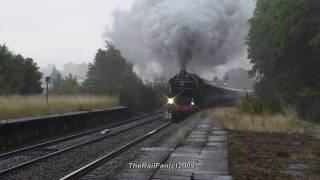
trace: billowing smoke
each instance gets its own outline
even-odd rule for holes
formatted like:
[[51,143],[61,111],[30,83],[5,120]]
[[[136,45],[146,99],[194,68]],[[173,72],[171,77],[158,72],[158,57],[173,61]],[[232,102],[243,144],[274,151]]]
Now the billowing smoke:
[[106,33],[108,39],[118,48],[127,59],[135,64],[138,72],[146,77],[156,73],[162,73],[168,76],[177,73],[181,68],[201,75],[214,71],[216,67],[237,59],[245,50],[244,44],[248,29],[247,25],[248,15],[244,13],[239,0],[136,0],[131,9],[127,11],[119,10],[114,13],[114,22],[111,30]]

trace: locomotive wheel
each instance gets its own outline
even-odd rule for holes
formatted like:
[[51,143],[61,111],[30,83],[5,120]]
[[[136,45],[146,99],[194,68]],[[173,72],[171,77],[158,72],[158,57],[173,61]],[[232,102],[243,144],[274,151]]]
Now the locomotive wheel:
[[171,115],[171,121],[173,122],[177,122],[181,120],[181,114],[179,113],[173,112]]
[[190,116],[192,114],[185,112],[174,112],[176,113],[172,113],[171,116],[171,121],[174,122],[179,122],[184,120]]

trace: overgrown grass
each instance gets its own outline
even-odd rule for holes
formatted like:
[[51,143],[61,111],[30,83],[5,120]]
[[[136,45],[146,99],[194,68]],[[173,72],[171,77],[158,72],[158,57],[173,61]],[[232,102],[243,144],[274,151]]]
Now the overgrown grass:
[[45,96],[38,95],[36,96],[20,96],[0,96],[0,119],[7,119],[23,117],[38,116],[54,114],[58,114],[77,111],[88,110],[111,107],[119,105],[119,101],[117,97],[101,96],[75,95],[77,96],[50,96],[48,106],[47,104]]
[[178,146],[182,146],[186,144],[187,140],[187,138],[190,134],[192,130],[192,129],[189,128],[184,131],[178,131],[177,136],[177,142]]
[[299,118],[296,112],[293,108],[286,108],[283,113],[278,113],[274,114],[268,113],[254,114],[241,111],[241,108],[233,107],[225,107],[221,108],[216,108],[205,111],[200,113],[200,116],[205,117],[214,118],[220,121],[223,126],[227,129],[231,130],[246,131],[258,132],[281,133],[304,133],[309,131],[312,129],[312,125],[309,123],[300,119]]

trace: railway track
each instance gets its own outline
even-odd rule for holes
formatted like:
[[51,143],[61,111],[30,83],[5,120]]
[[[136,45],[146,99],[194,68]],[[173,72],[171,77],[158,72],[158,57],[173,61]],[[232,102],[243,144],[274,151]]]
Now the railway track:
[[[163,117],[163,112],[159,111],[159,112],[154,113],[134,118],[127,121],[121,122],[100,128],[70,136],[61,138],[54,140],[31,146],[10,152],[0,155],[0,177],[4,176],[7,174],[36,163],[43,160],[51,158],[60,154],[65,153],[74,149],[100,141],[117,135],[146,124],[150,123]],[[129,126],[127,127],[120,128],[123,126]]]
[[103,130],[112,128],[126,124],[139,120],[144,118],[149,117],[154,115],[164,113],[161,111],[157,111],[159,112],[152,113],[132,118],[128,120],[122,122],[118,122],[108,125],[98,128],[91,130],[90,130],[76,134],[71,135],[69,136],[63,137],[56,139],[29,146],[25,147],[15,150],[8,152],[7,152],[0,154],[0,159],[10,156],[12,156],[18,153],[34,149],[39,148],[57,143],[70,140],[73,139],[83,136],[98,132],[102,131]]
[[109,153],[104,155],[88,164],[69,174],[61,178],[60,180],[70,180],[82,178],[80,179],[86,179],[84,176],[88,175],[97,168],[110,160],[115,157],[118,156],[127,150],[138,144],[142,142],[151,136],[152,136],[158,133],[162,130],[172,124],[169,122],[155,129],[131,141],[124,145]]

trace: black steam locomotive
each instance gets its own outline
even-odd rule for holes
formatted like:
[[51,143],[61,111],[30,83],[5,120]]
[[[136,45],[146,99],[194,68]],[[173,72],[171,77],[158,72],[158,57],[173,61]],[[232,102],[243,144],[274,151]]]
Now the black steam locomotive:
[[195,112],[203,108],[217,105],[234,103],[238,99],[245,96],[245,91],[240,90],[236,90],[218,87],[194,74],[188,73],[186,71],[182,71],[169,80],[169,95],[167,104],[168,110],[171,114],[171,119],[175,121],[176,120],[182,119]]

